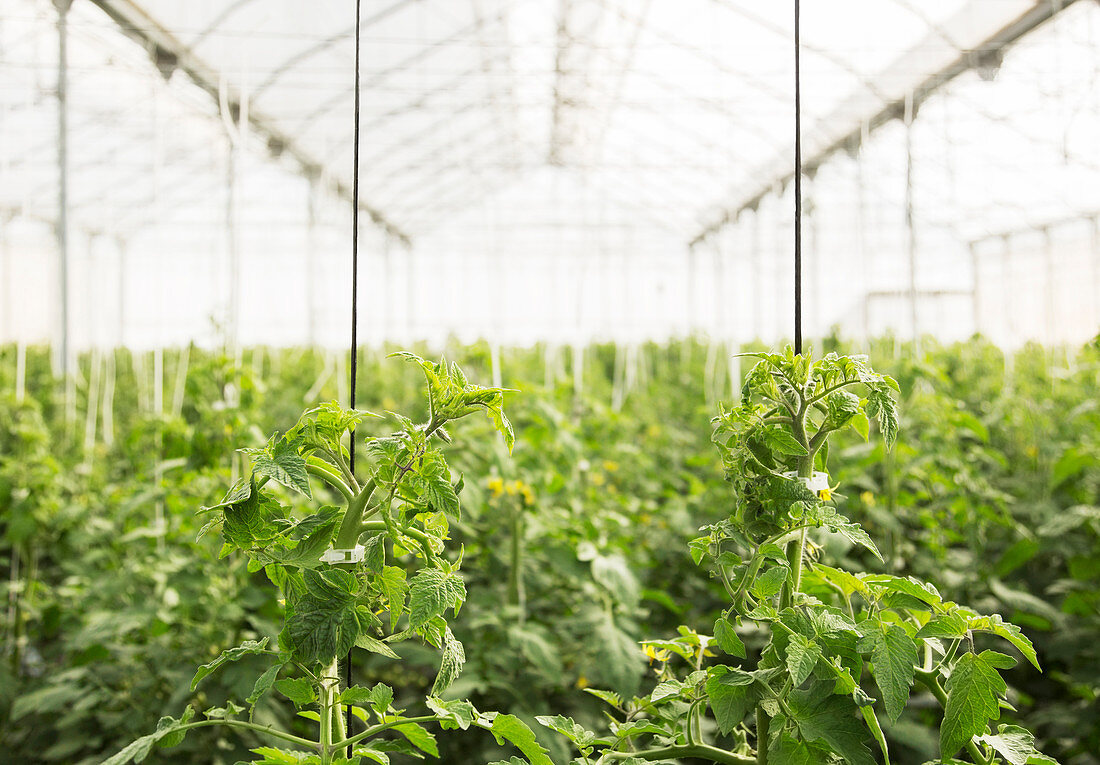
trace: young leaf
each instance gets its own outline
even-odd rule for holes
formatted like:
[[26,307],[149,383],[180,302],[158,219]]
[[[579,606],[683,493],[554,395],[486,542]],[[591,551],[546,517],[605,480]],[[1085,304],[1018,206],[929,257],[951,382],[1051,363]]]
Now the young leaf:
[[395,660],[400,660],[401,658],[389,645],[373,637],[366,633],[362,633],[356,638],[355,645],[365,650],[382,655]]
[[315,689],[308,679],[302,678],[285,678],[275,682],[274,687],[277,691],[289,699],[297,706],[303,706],[316,701]]
[[305,459],[298,451],[302,443],[302,437],[290,438],[284,437],[280,439],[273,435],[264,449],[246,450],[246,453],[253,455],[253,469],[256,474],[267,477],[312,499]]
[[715,622],[714,631],[714,638],[719,648],[727,654],[740,658],[746,658],[746,650],[743,642],[736,632],[734,627],[727,618],[721,617]]
[[278,675],[284,664],[276,664],[266,670],[256,681],[250,694],[245,700],[250,706],[250,716],[261,697],[268,692],[275,682]]
[[519,718],[509,714],[497,714],[493,719],[489,729],[500,745],[507,741],[521,751],[531,765],[554,765],[553,761],[547,756],[547,751],[539,744],[533,731]]
[[394,726],[394,729],[404,736],[418,749],[435,758],[439,757],[438,746],[436,742],[435,736],[420,725],[415,723],[407,723]]
[[876,765],[874,758],[864,742],[865,734],[855,715],[855,705],[850,697],[831,695],[831,684],[817,684],[806,690],[795,690],[790,693],[788,704],[791,714],[803,738],[810,742],[823,741],[852,765]]
[[988,650],[980,654],[966,653],[957,661],[946,684],[947,698],[940,733],[941,757],[953,757],[971,738],[983,732],[989,720],[999,718],[999,701],[1008,688],[996,669],[1001,662],[999,656]]
[[705,687],[706,694],[720,731],[724,734],[731,732],[754,707],[759,699],[759,693],[754,684],[754,679],[751,674],[735,668],[719,665],[711,668]]
[[463,730],[467,730],[477,717],[477,711],[469,701],[463,700],[444,701],[433,697],[428,697],[426,701],[427,706],[436,714],[445,719],[441,721],[441,728],[450,729],[457,727]]
[[449,628],[445,628],[443,635],[443,641],[441,665],[430,694],[436,696],[442,693],[457,679],[466,660],[462,644],[453,634]]
[[429,568],[421,570],[409,583],[409,596],[410,627],[414,629],[421,627],[437,616],[441,616],[449,607],[457,613],[466,596],[465,586],[461,578],[455,574]]
[[787,648],[786,664],[794,687],[801,686],[811,674],[822,654],[821,645],[812,641],[800,634],[795,633],[790,636]]
[[882,692],[887,714],[891,721],[896,721],[907,704],[915,670],[917,646],[900,625],[878,623],[872,637],[874,644],[871,654],[872,673],[879,688]]
[[191,683],[190,687],[193,692],[200,681],[205,677],[218,669],[226,663],[236,661],[246,656],[259,654],[265,650],[269,641],[266,637],[259,641],[246,641],[239,646],[225,650],[212,661],[199,667]]
[[1033,735],[1025,729],[1014,725],[999,725],[997,734],[986,734],[978,737],[978,741],[985,744],[993,749],[1011,765],[1057,765],[1056,761],[1035,749]]
[[383,683],[378,683],[369,689],[358,686],[353,686],[346,689],[340,694],[340,702],[346,704],[353,704],[361,706],[369,706],[380,715],[384,714],[390,707],[394,698],[394,692],[389,686]]

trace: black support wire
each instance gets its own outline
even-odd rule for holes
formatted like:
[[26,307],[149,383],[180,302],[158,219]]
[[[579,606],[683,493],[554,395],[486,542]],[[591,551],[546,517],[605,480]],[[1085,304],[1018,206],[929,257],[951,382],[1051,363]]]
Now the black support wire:
[[801,145],[801,103],[800,80],[800,0],[794,0],[794,60],[795,64],[794,91],[794,113],[795,135],[794,168],[794,192],[795,200],[794,223],[794,347],[797,354],[802,354],[802,260],[801,243],[802,192],[801,187],[802,166]]
[[[356,0],[355,9],[354,97],[352,199],[352,258],[350,352],[350,382],[349,405],[352,410],[356,408],[357,359],[358,277],[359,203],[360,106],[360,98],[361,0]],[[356,432],[352,428],[349,449],[349,459],[351,472],[354,476],[356,461]],[[350,648],[346,658],[345,677],[345,687],[351,687],[353,683],[352,672],[352,654]],[[346,731],[350,736],[353,717],[350,704],[346,712]],[[346,756],[350,759],[352,755],[352,748],[349,744]]]

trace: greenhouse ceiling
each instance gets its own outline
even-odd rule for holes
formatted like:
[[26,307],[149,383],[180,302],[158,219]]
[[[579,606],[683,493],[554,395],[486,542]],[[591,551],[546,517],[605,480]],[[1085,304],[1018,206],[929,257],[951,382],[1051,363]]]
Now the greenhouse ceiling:
[[[759,250],[767,261],[789,250],[793,131],[793,3],[743,0],[372,0],[363,3],[360,197],[375,252],[402,245],[436,257],[563,258],[598,264],[601,257],[630,259],[651,289],[681,295],[640,337],[746,323],[691,290],[706,274],[669,272],[667,260],[689,252]],[[288,265],[293,253],[346,246],[341,230],[351,188],[355,3],[350,0],[74,0],[66,15],[67,214],[64,228],[91,253],[107,240],[130,252],[211,254],[203,265],[224,304],[251,300],[218,272],[238,247]],[[882,279],[842,298],[822,325],[865,311],[869,293],[904,289],[905,220],[921,229],[920,246],[956,263],[971,245],[1004,232],[1093,216],[1100,207],[1097,75],[1100,4],[1088,0],[810,0],[802,3],[802,101],[808,204],[824,259],[875,249],[883,252]],[[58,222],[58,8],[49,0],[9,0],[0,23],[0,222]],[[860,241],[828,241],[856,204],[848,164],[859,163]],[[625,266],[603,264],[597,284],[610,286]],[[977,270],[945,278],[951,290],[977,278]],[[787,278],[776,264],[764,281],[770,290]],[[328,229],[316,242],[302,232],[315,224]],[[550,324],[581,311],[558,306]],[[606,318],[634,327],[645,317],[613,317]]]
[[[390,0],[363,5],[362,197],[377,222],[409,237],[546,166],[566,169],[622,207],[643,213],[689,236],[701,233],[724,211],[747,205],[790,174],[793,85],[791,4],[725,0],[469,0]],[[80,29],[108,49],[111,22],[142,43],[165,78],[187,77],[208,91],[233,117],[245,112],[253,130],[274,155],[287,151],[307,172],[327,175],[343,194],[350,189],[354,5],[348,0],[303,3],[253,0],[78,0],[74,8],[90,25]],[[894,108],[900,101],[961,61],[969,67],[995,66],[1002,48],[1073,0],[837,0],[806,3],[803,12],[804,121],[808,157],[816,157]],[[108,166],[114,153],[93,114],[74,119],[72,145],[90,144]],[[98,61],[72,62],[73,83],[99,75]],[[27,13],[49,13],[47,3],[22,1],[23,11],[8,21],[17,25]],[[148,94],[137,93],[132,109]],[[125,175],[110,185],[125,187]]]

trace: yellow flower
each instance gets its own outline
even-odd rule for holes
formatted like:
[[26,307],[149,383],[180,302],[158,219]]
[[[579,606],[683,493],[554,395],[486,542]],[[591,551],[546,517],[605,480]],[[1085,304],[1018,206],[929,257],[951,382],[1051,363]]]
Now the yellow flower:
[[505,487],[505,492],[510,496],[514,496],[519,492],[520,482],[516,481],[513,481],[508,483]]
[[666,649],[658,649],[654,646],[650,644],[646,644],[643,649],[646,656],[651,664],[655,661],[664,662],[668,660],[670,656],[670,652]]
[[868,506],[873,506],[876,504],[874,495],[869,491],[865,491],[861,493],[860,498],[863,503]]
[[661,432],[661,428],[657,425],[649,425],[646,432],[648,437],[653,438],[659,436]]
[[618,463],[610,460],[605,460],[602,464],[605,471],[611,473],[618,471],[619,467]]
[[487,480],[487,488],[491,491],[494,498],[501,496],[504,491],[504,484],[501,478],[494,476]]
[[588,685],[588,681],[585,675],[581,674],[577,679],[575,684],[578,689],[585,689]]
[[520,488],[520,492],[523,498],[524,505],[533,506],[535,503],[535,499],[534,494],[530,486],[524,483]]
[[593,485],[598,487],[605,485],[605,478],[603,473],[598,472],[594,472],[591,476],[590,480]]
[[831,490],[827,488],[819,490],[818,494],[819,498],[823,501],[829,501],[831,498]]

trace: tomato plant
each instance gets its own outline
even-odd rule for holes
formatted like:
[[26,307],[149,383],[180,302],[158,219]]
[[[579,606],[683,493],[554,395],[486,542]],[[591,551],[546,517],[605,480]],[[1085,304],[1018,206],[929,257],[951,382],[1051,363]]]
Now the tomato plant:
[[[828,355],[816,361],[788,350],[782,354],[763,353],[747,376],[740,405],[718,412],[714,436],[734,497],[727,516],[690,543],[692,559],[720,581],[730,601],[708,636],[683,625],[675,638],[644,641],[659,681],[647,696],[625,699],[616,693],[598,693],[618,715],[605,736],[562,716],[542,717],[539,721],[569,738],[582,754],[579,763],[650,762],[690,757],[734,765],[844,762],[867,765],[877,762],[867,742],[872,740],[888,764],[891,755],[878,715],[897,721],[909,701],[914,684],[923,687],[944,709],[939,729],[940,763],[1054,763],[1034,748],[1034,736],[1016,725],[988,726],[999,718],[1008,688],[1000,673],[1016,664],[1014,656],[976,646],[976,634],[1000,637],[1038,668],[1034,647],[1019,629],[997,615],[986,615],[944,599],[934,586],[911,577],[851,572],[822,562],[833,535],[878,554],[874,541],[860,526],[836,511],[827,474],[829,435],[849,428],[868,438],[872,418],[888,444],[898,435],[897,382],[872,370],[865,357]],[[707,663],[717,650],[742,663]],[[751,655],[742,634],[760,637],[762,644]],[[708,729],[715,729],[725,745],[718,746],[707,740]],[[867,668],[874,688],[863,677]]]
[[[386,762],[386,752],[438,754],[434,736],[423,726],[431,722],[446,728],[483,727],[501,741],[511,741],[532,759],[546,758],[528,727],[511,714],[479,713],[468,701],[443,701],[438,697],[459,676],[466,654],[447,623],[446,612],[458,613],[467,595],[458,565],[445,556],[449,520],[459,517],[462,480],[455,484],[438,442],[450,442],[450,423],[484,410],[511,448],[515,436],[503,409],[504,390],[471,385],[457,365],[436,364],[407,353],[401,355],[421,368],[427,381],[428,419],[422,425],[394,413],[401,430],[365,440],[369,477],[360,485],[345,438],[373,414],[329,403],[306,411],[291,430],[273,435],[264,447],[245,450],[252,460],[251,474],[234,484],[219,504],[202,509],[213,516],[201,533],[220,531],[223,538],[222,555],[245,554],[250,570],[262,570],[279,589],[286,603],[284,623],[274,646],[267,638],[244,641],[199,668],[190,684],[192,692],[204,678],[232,662],[260,654],[271,660],[246,699],[205,710],[200,721],[190,705],[179,718],[163,717],[155,729],[105,761],[105,765],[144,761],[153,748],[179,745],[189,730],[217,726],[257,733],[297,746],[296,750],[256,747],[257,763],[357,763],[364,759]],[[340,687],[340,659],[354,647],[398,660],[393,643],[412,638],[423,640],[441,652],[441,665],[422,714],[409,716],[394,707],[394,691],[386,685]],[[251,719],[257,701],[274,688],[316,722],[315,737],[309,739]],[[311,477],[339,497],[340,505],[322,505],[305,518],[295,518],[271,485],[314,499]],[[360,721],[361,731],[350,730],[345,721],[348,712]],[[402,735],[399,740],[382,736],[390,730]]]

